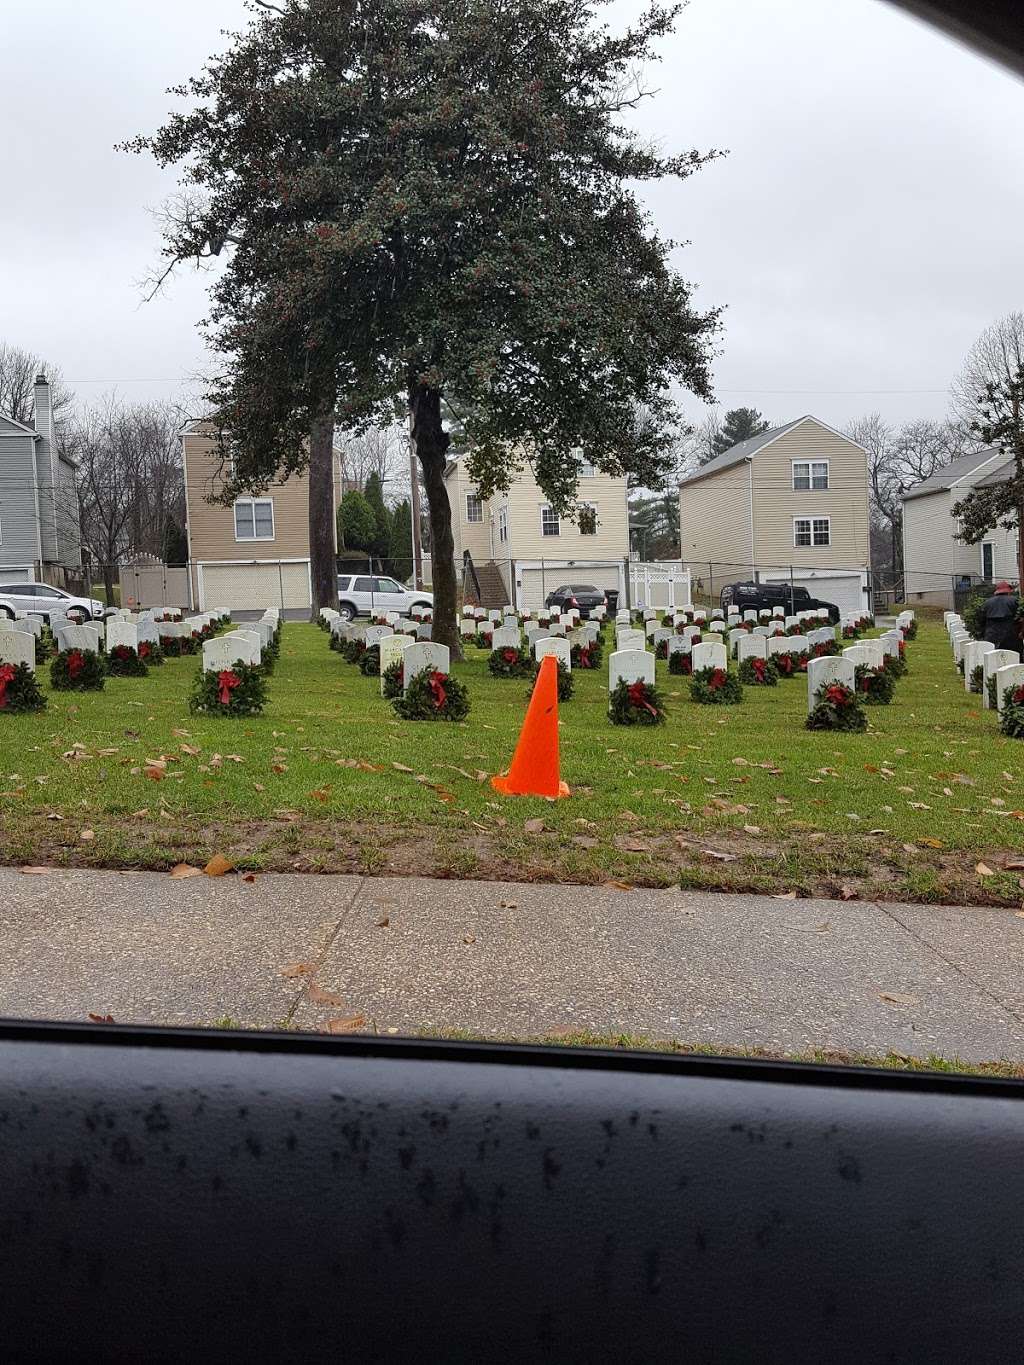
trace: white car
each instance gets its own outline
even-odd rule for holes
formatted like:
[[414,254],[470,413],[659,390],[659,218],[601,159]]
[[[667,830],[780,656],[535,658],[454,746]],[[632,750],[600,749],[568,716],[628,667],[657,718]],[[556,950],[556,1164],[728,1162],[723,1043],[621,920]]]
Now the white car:
[[407,615],[415,608],[433,610],[433,598],[430,592],[409,589],[393,578],[376,575],[338,575],[338,611],[341,616],[350,620],[357,616],[369,616],[393,611]]
[[98,600],[77,597],[49,584],[38,582],[5,582],[0,575],[0,616],[12,618],[21,613],[38,614],[48,619],[51,612],[62,612],[69,615],[79,615],[87,619],[100,618],[107,609],[106,604]]

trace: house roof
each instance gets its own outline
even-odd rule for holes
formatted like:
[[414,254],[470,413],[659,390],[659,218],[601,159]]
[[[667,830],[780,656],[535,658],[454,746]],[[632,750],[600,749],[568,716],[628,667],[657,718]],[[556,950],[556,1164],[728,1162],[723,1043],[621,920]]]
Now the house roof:
[[22,423],[5,413],[0,412],[0,423],[8,424],[18,432],[31,435],[34,439],[40,439],[39,434],[35,429]]
[[774,427],[738,443],[702,466],[693,473],[680,481],[680,486],[691,484],[751,458],[758,451],[806,420],[819,421],[808,413],[788,423]]
[[1004,482],[1013,475],[1015,462],[1012,457],[1004,457],[995,464],[974,486],[979,487],[991,487]]
[[988,447],[981,450],[959,457],[935,472],[928,478],[913,486],[903,494],[903,501],[909,500],[950,489],[953,485],[996,457],[999,453],[994,447]]

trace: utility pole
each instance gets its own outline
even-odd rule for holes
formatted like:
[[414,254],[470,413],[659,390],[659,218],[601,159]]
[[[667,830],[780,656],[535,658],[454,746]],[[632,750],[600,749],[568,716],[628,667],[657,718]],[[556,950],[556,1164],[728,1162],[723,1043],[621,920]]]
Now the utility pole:
[[412,416],[410,412],[409,419],[409,443],[412,539],[414,588],[420,591],[423,587],[419,481],[418,464],[412,430]]

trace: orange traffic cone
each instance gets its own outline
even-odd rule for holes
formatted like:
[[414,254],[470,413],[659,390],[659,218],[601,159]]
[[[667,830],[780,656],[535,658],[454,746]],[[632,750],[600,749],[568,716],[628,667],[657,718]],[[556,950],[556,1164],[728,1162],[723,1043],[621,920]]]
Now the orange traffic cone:
[[491,784],[496,791],[511,795],[528,795],[551,798],[566,797],[570,794],[567,784],[559,779],[559,745],[558,730],[557,659],[552,654],[543,658],[510,769],[506,775],[492,777]]

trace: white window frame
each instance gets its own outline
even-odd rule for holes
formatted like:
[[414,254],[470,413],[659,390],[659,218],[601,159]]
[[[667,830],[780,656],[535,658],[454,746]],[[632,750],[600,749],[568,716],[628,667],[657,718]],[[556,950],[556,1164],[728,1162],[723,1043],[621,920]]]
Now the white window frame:
[[[830,487],[830,461],[826,459],[803,459],[792,461],[792,486],[794,491],[805,492],[815,492],[828,491]],[[814,485],[814,465],[825,465],[825,483],[821,485]],[[806,488],[797,484],[797,468],[806,465],[808,484]]]
[[[465,496],[466,500],[466,517],[467,523],[476,524],[482,524],[484,520],[483,500],[478,492],[467,492]],[[470,514],[470,503],[473,502],[477,505],[479,515],[475,516]]]
[[581,512],[585,509],[593,513],[594,523],[594,530],[589,532],[582,529],[582,517],[580,518],[579,533],[582,536],[596,536],[598,529],[598,511],[596,503],[584,502],[579,504]]
[[[552,510],[551,506],[547,504],[543,504],[540,508],[540,523],[541,535],[543,539],[560,538],[560,516]],[[554,524],[554,530],[545,530],[545,514],[549,516],[548,525]]]
[[579,473],[579,477],[592,478],[596,476],[596,470],[593,463],[585,458],[582,447],[577,447],[572,450],[573,457],[578,461],[580,466]]
[[[793,548],[805,549],[830,548],[832,544],[831,539],[831,517],[826,516],[811,514],[793,518]],[[816,541],[814,522],[825,522],[827,527],[827,541]],[[797,527],[802,523],[807,523],[810,541],[807,545],[797,541]]]
[[[995,575],[995,543],[991,541],[983,541],[980,546],[981,562],[981,574],[984,581],[990,581],[994,579]],[[991,557],[991,572],[986,573],[985,566],[985,548],[989,549]]]
[[[274,502],[272,497],[243,497],[236,500],[233,506],[233,518],[234,536],[236,543],[271,542],[276,539],[276,525],[274,509]],[[265,504],[270,506],[271,528],[271,535],[265,536],[256,534],[256,508],[257,504]],[[237,510],[240,506],[248,506],[250,510],[253,530],[253,534],[249,536],[238,534]]]
[[498,509],[498,537],[500,543],[508,543],[508,518],[507,507],[504,506]]

